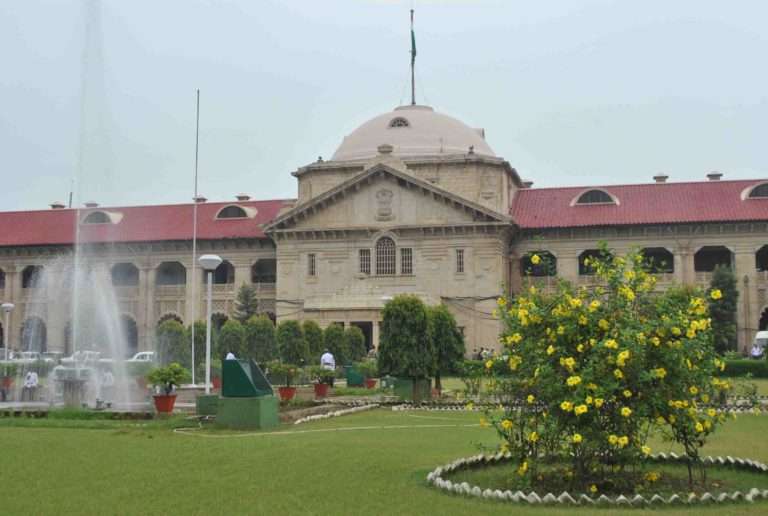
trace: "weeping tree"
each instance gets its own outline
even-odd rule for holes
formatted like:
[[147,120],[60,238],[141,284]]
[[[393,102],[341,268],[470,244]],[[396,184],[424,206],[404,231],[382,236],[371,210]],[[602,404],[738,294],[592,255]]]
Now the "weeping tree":
[[367,352],[365,345],[365,337],[361,329],[356,326],[352,325],[345,330],[346,349],[351,362],[357,362],[366,356]]
[[308,362],[309,355],[309,349],[304,335],[301,326],[298,321],[292,320],[280,322],[277,328],[276,339],[280,358],[285,363],[300,366]]
[[168,364],[174,362],[182,364],[189,364],[191,361],[191,355],[190,342],[185,339],[185,330],[182,324],[175,319],[169,319],[160,323],[156,329],[156,337],[158,360],[160,364]]
[[258,364],[265,364],[270,361],[277,359],[278,355],[274,325],[270,319],[262,314],[257,316],[253,316],[245,323],[246,337],[246,345],[248,356],[252,357]]
[[258,301],[256,288],[252,285],[243,283],[238,290],[235,302],[235,310],[233,316],[233,318],[243,324],[258,313]]
[[737,279],[732,269],[728,266],[717,265],[712,274],[709,307],[714,345],[716,351],[721,354],[734,349],[737,338],[737,327],[736,320],[738,296]]
[[302,327],[305,338],[307,342],[309,353],[309,363],[319,363],[320,357],[323,352],[324,340],[323,331],[315,321],[311,320],[308,320],[303,323]]
[[429,337],[431,345],[435,352],[435,387],[438,391],[442,391],[441,374],[456,372],[461,366],[465,352],[465,346],[463,337],[452,314],[445,305],[441,304],[436,306],[427,308]]
[[347,343],[343,326],[339,324],[331,324],[324,330],[323,335],[324,347],[328,349],[334,357],[337,365],[344,365],[350,363],[348,350],[347,349]]
[[224,324],[219,332],[218,339],[218,347],[219,355],[222,360],[225,358],[226,354],[230,352],[234,354],[237,358],[242,359],[248,358],[248,350],[246,344],[246,331],[244,326],[237,320],[229,320]]

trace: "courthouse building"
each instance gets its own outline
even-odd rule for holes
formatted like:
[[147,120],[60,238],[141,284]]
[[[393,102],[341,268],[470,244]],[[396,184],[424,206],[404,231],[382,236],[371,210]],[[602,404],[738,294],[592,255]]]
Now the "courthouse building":
[[[70,267],[77,234],[83,263],[108,275],[115,287],[124,329],[133,349],[153,349],[156,324],[171,317],[187,324],[204,314],[202,271],[192,265],[193,207],[198,208],[197,253],[216,253],[226,260],[215,274],[213,307],[220,322],[232,313],[237,289],[243,283],[256,285],[261,309],[278,320],[295,319],[360,326],[370,346],[378,346],[382,306],[396,294],[413,293],[429,304],[445,303],[453,312],[467,340],[467,348],[496,347],[500,324],[492,315],[496,298],[505,292],[512,295],[533,279],[552,285],[556,275],[578,284],[593,285],[594,277],[583,264],[602,239],[620,253],[639,246],[659,264],[659,289],[677,283],[707,285],[716,264],[729,264],[736,272],[740,295],[738,305],[739,345],[743,348],[768,321],[768,180],[728,180],[717,173],[703,174],[700,182],[674,182],[659,174],[643,184],[550,188],[536,188],[487,145],[484,132],[425,106],[407,105],[371,119],[346,136],[330,160],[318,160],[295,171],[298,199],[256,200],[240,194],[230,202],[209,202],[201,198],[194,204],[118,207],[103,207],[91,203],[76,211],[56,202],[47,210],[0,213],[0,300],[16,304],[9,331],[11,348],[70,352],[70,307],[60,294]],[[533,251],[549,254],[553,267],[532,268],[528,258]]]

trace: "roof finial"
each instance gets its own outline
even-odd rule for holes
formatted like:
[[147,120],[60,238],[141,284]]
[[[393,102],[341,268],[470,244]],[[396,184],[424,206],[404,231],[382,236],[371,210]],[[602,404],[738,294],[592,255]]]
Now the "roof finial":
[[411,105],[416,105],[415,96],[415,74],[414,70],[415,68],[416,48],[414,28],[413,27],[414,9],[410,9],[411,35],[411,42],[412,46],[411,51],[411,90],[412,96],[411,101]]

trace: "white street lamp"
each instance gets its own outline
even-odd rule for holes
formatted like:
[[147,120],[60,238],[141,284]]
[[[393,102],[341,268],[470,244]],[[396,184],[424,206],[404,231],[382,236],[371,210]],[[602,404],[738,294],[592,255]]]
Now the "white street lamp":
[[210,394],[210,386],[211,342],[212,297],[213,272],[223,261],[221,257],[217,255],[206,254],[201,256],[198,261],[201,266],[207,273],[207,312],[206,335],[206,351],[205,374],[205,395]]
[[9,336],[10,330],[10,314],[16,306],[12,303],[4,303],[0,306],[5,313],[4,334],[4,342],[5,356],[4,358],[7,362],[8,358]]

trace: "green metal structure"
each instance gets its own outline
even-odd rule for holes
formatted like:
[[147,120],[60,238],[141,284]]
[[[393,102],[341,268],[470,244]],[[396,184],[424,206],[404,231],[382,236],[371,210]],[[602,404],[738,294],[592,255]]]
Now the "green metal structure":
[[251,359],[247,360],[224,360],[222,363],[222,396],[234,398],[266,396],[273,395],[274,393],[270,384],[258,365]]

